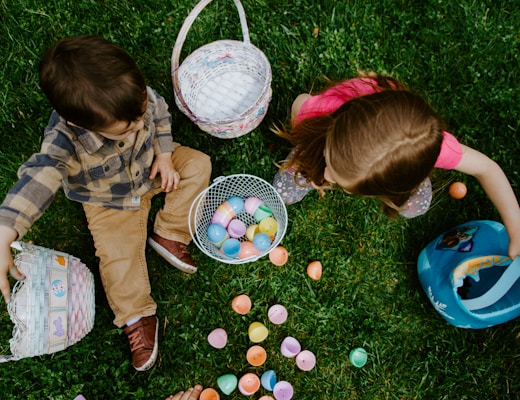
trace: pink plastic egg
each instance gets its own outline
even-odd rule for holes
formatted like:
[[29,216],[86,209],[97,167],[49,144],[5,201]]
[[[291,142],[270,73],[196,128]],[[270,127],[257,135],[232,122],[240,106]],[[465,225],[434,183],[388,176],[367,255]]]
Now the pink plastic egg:
[[247,213],[252,216],[254,215],[258,207],[263,204],[263,201],[257,197],[251,196],[253,197],[249,197],[245,200],[244,207]]
[[238,383],[238,387],[240,392],[244,395],[249,396],[255,393],[259,390],[260,386],[260,380],[256,374],[252,373],[248,373],[241,377]]
[[238,255],[238,258],[243,259],[251,257],[260,254],[260,251],[254,247],[253,243],[248,241],[245,241],[240,243],[240,251]]
[[217,208],[212,217],[211,223],[219,224],[225,228],[226,228],[230,222],[236,215],[232,207],[226,201]]
[[303,371],[309,371],[313,369],[316,364],[316,360],[315,356],[311,351],[307,350],[303,350],[296,356],[296,360],[295,360],[297,367]]
[[259,400],[276,400],[272,397],[267,395],[265,395],[261,397],[260,396]]
[[245,223],[238,219],[232,219],[228,225],[227,230],[228,233],[231,238],[239,238],[245,235],[247,229]]
[[231,306],[233,310],[239,314],[244,315],[245,315],[251,310],[252,304],[251,300],[250,300],[249,296],[243,294],[235,297],[232,301]]
[[216,328],[208,335],[207,339],[210,345],[215,348],[220,349],[221,349],[225,347],[227,343],[227,334],[225,330],[221,328]]
[[271,306],[268,311],[268,317],[270,321],[274,324],[278,325],[283,323],[287,320],[288,314],[287,309],[283,306],[279,304],[278,304]]

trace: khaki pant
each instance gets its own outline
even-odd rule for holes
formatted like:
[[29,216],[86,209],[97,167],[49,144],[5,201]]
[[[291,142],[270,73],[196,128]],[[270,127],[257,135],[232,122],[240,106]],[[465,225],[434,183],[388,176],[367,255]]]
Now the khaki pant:
[[[163,191],[159,188],[149,192],[141,198],[140,210],[119,210],[83,204],[90,231],[93,237],[97,256],[100,260],[99,270],[104,289],[110,306],[115,315],[114,324],[120,327],[133,318],[155,315],[157,306],[151,295],[151,289],[145,255],[145,250],[148,232],[147,223],[153,196]],[[154,232],[165,238],[188,244],[191,239],[188,222],[189,210],[194,198],[208,186],[211,172],[210,158],[202,152],[176,144],[172,157],[173,165],[180,175],[180,183],[177,190],[166,193],[164,207],[155,215]]]

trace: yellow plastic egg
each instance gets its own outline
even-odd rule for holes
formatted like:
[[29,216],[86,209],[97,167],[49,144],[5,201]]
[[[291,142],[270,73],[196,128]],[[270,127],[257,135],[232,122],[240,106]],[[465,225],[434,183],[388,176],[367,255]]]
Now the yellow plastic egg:
[[308,265],[307,269],[307,273],[310,278],[314,280],[318,280],[321,278],[322,274],[322,263],[319,261],[313,261]]
[[257,224],[253,224],[249,226],[248,226],[246,230],[246,238],[250,241],[252,242],[254,237],[258,232],[259,234],[259,225]]
[[257,343],[261,342],[267,338],[268,334],[268,329],[262,323],[258,322],[254,322],[249,325],[248,333],[249,337],[252,342]]
[[287,262],[288,258],[288,253],[287,249],[282,246],[278,246],[271,250],[269,254],[269,258],[272,263],[277,266],[282,266]]
[[250,299],[246,294],[242,294],[235,297],[232,301],[231,305],[233,310],[239,314],[244,315],[245,315],[251,310],[252,304],[251,300]]
[[278,225],[276,220],[272,217],[266,217],[261,220],[259,224],[259,231],[266,234],[270,237],[271,241],[274,240],[274,236],[276,235],[278,229]]

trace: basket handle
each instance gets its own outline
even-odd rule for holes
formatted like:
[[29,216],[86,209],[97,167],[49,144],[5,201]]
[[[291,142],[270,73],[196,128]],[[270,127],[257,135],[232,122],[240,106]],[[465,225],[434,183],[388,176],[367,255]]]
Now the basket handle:
[[[193,9],[185,20],[180,30],[172,51],[171,62],[171,73],[174,92],[183,107],[191,112],[184,99],[181,92],[178,78],[178,74],[180,54],[188,32],[197,17],[200,13],[212,0],[201,0]],[[243,40],[244,44],[250,44],[249,32],[246,19],[245,12],[240,0],[233,0],[238,11],[242,30]]]

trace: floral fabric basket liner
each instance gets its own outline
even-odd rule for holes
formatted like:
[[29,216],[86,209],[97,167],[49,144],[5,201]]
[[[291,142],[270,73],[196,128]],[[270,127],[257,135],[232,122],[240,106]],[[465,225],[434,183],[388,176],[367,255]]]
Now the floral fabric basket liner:
[[7,306],[9,315],[14,325],[10,348],[12,355],[0,355],[0,362],[4,362],[56,352],[75,344],[90,332],[94,325],[95,307],[94,278],[89,269],[77,258],[65,253],[23,242],[13,242],[12,247],[18,251],[15,257],[15,265],[26,276],[25,280],[16,282],[13,288],[11,299]]

